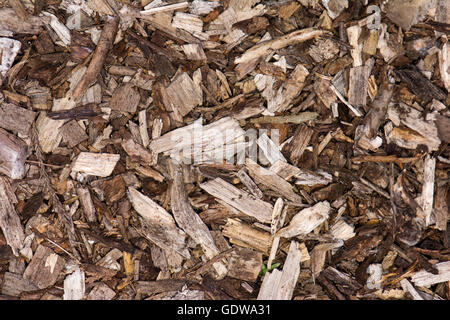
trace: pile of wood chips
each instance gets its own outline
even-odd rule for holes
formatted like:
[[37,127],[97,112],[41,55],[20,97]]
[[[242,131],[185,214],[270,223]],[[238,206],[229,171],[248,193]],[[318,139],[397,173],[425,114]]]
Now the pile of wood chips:
[[0,299],[132,299],[136,300],[239,299],[336,300],[381,299],[449,300],[450,296],[449,170],[450,164],[450,0],[300,0],[296,1],[234,0],[185,1],[159,0],[0,0]]

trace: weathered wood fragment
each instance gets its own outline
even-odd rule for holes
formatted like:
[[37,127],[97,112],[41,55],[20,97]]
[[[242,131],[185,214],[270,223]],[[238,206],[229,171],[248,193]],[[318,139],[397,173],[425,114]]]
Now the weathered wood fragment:
[[7,178],[0,176],[0,227],[6,240],[6,242],[11,248],[14,255],[18,256],[19,252],[22,248],[24,244],[25,235],[24,230],[19,217],[14,207],[17,202],[17,199],[15,195]]
[[91,290],[87,296],[87,300],[112,300],[116,295],[115,291],[110,288],[109,286],[102,282],[97,284],[91,289]]
[[322,201],[309,208],[304,209],[299,212],[293,217],[288,226],[282,229],[277,232],[277,236],[288,238],[303,234],[307,234],[313,230],[325,221],[329,216],[331,209],[330,204],[326,201]]
[[40,18],[35,16],[31,16],[26,20],[21,19],[15,12],[13,8],[3,7],[0,10],[0,31],[5,35],[11,36],[16,33],[19,34],[38,34],[42,31],[43,27],[43,23]]
[[419,200],[419,204],[422,208],[423,217],[425,221],[425,225],[427,226],[431,224],[431,217],[433,209],[434,191],[435,179],[435,175],[436,159],[427,154],[424,160],[423,167],[424,165],[423,180],[422,191]]
[[313,133],[313,130],[304,124],[300,124],[295,131],[291,141],[283,147],[283,151],[286,152],[291,163],[295,165],[298,165],[302,155],[309,143]]
[[0,154],[0,172],[8,176],[13,179],[18,179],[22,178],[25,174],[25,162],[28,155],[28,147],[26,143],[21,139],[10,133],[0,128],[0,148],[2,151]]
[[109,105],[112,110],[116,110],[125,112],[134,113],[136,110],[140,100],[139,92],[135,89],[131,83],[126,83],[117,87],[113,94],[109,103]]
[[[390,129],[386,133],[387,139],[388,141],[393,140],[401,146],[407,148],[416,148],[418,144],[423,143],[427,146],[429,151],[436,151],[442,141],[439,139],[436,124],[432,121],[423,120],[421,113],[417,110],[402,103],[398,106],[389,106],[387,112],[387,116],[397,128]],[[401,124],[413,130],[410,135],[399,127]],[[406,140],[403,144],[402,138]]]
[[143,164],[148,165],[155,165],[157,160],[157,156],[152,152],[145,148],[141,145],[140,144],[135,142],[131,137],[127,137],[129,138],[124,138],[121,144],[122,147],[128,155],[136,159],[140,160]]
[[106,177],[110,175],[114,169],[121,155],[115,154],[97,153],[81,152],[74,160],[72,166],[72,172],[79,172],[95,176]]
[[434,284],[443,282],[450,281],[450,262],[441,262],[434,265],[434,269],[438,270],[438,274],[434,274],[424,270],[414,273],[411,277],[412,282],[417,286],[422,287],[428,287]]
[[248,175],[243,168],[237,172],[237,176],[240,180],[252,194],[253,195],[258,198],[261,199],[263,198],[263,194],[262,192],[255,183]]
[[74,90],[72,96],[76,100],[81,99],[84,94],[89,87],[93,84],[97,77],[97,76],[103,67],[107,54],[111,47],[116,35],[118,27],[119,21],[119,17],[116,16],[109,19],[105,25],[100,36],[97,46],[94,52],[88,68],[85,74]]
[[28,280],[24,279],[22,275],[10,272],[4,272],[1,290],[1,293],[4,295],[14,297],[18,297],[24,292],[31,292],[39,289],[35,285]]
[[257,143],[264,155],[268,160],[271,164],[273,164],[279,160],[283,161],[287,161],[286,160],[281,152],[280,153],[279,146],[265,133],[258,138]]
[[185,72],[177,76],[167,88],[166,90],[168,97],[169,101],[169,105],[165,105],[168,111],[177,111],[181,116],[185,116],[187,114],[195,107],[202,104],[203,98],[201,88],[196,85],[188,74]]
[[261,286],[257,299],[260,300],[291,300],[300,272],[300,268],[301,252],[298,247],[298,243],[296,241],[292,241],[289,250],[282,272],[276,269],[271,273],[266,273]]
[[261,222],[266,223],[270,222],[272,213],[272,205],[254,197],[247,193],[237,188],[220,178],[217,178],[201,184],[200,187],[208,193],[221,200],[245,214],[256,219]]
[[[272,50],[278,50],[292,44],[301,42],[306,41],[326,33],[326,31],[316,29],[312,28],[306,28],[308,29],[299,30],[273,40],[264,41],[254,46],[248,50],[242,55],[236,58],[234,62],[237,66],[237,75],[238,79],[242,79],[245,75],[252,71],[256,66],[254,63],[264,56],[268,55]],[[254,64],[253,68],[246,68],[245,72],[240,72],[240,68],[248,64]]]
[[356,106],[366,106],[368,87],[368,83],[371,70],[370,66],[364,65],[366,66],[361,66],[350,69],[349,84],[348,101],[351,105]]
[[165,210],[155,202],[132,187],[128,187],[128,196],[133,207],[139,214],[142,218],[142,222],[146,224],[146,226],[143,232],[146,237],[159,247],[168,250],[170,249],[175,251],[184,257],[189,259],[190,255],[186,247],[185,240],[186,236],[184,232],[176,226],[174,218]]
[[[21,42],[13,39],[0,37],[0,53],[1,51],[0,59],[1,57],[0,64],[0,79],[6,76],[7,73],[11,67],[21,47]],[[1,24],[0,26],[0,32],[1,30]]]
[[84,299],[85,293],[85,275],[84,271],[76,267],[75,271],[67,276],[64,281],[64,291],[63,300],[80,300]]
[[261,269],[262,262],[262,258],[263,254],[254,250],[247,248],[242,248],[238,247],[229,254],[228,272],[228,276],[246,281],[255,282],[258,276]]
[[172,27],[182,29],[194,34],[197,33],[201,33],[203,30],[203,22],[200,17],[193,14],[184,13],[180,12],[176,12],[173,18],[172,23]]
[[72,148],[75,146],[88,139],[88,136],[85,131],[75,120],[71,120],[61,127],[60,131],[64,141],[68,144],[68,146]]
[[250,159],[246,159],[246,167],[248,171],[250,176],[254,179],[257,184],[263,185],[271,189],[296,204],[302,204],[303,201],[301,196],[294,192],[292,185],[288,182],[273,172],[265,168],[258,165],[257,163]]
[[55,284],[65,264],[65,260],[51,249],[42,245],[39,245],[34,254],[32,259],[30,263],[27,267],[23,275],[24,279],[28,280],[41,289],[47,288]]
[[94,222],[97,220],[95,208],[91,196],[89,189],[85,188],[77,188],[77,194],[81,205],[84,211],[86,218],[89,222]]
[[268,254],[270,249],[271,243],[271,238],[270,233],[255,228],[237,219],[227,219],[227,222],[222,232],[225,237],[229,238],[230,242],[239,246],[254,249],[264,253]]
[[[173,165],[173,182],[171,192],[171,204],[172,212],[177,223],[194,241],[202,247],[206,258],[211,259],[219,253],[219,252],[210,233],[208,228],[200,218],[198,214],[193,210],[187,198],[184,183],[183,174],[179,166]],[[219,278],[223,278],[227,273],[227,268],[220,261],[213,264],[214,269],[217,273]]]

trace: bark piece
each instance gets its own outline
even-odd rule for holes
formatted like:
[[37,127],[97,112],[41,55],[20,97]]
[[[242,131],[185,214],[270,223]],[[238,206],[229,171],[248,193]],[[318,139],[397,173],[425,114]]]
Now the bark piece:
[[309,143],[313,133],[313,130],[306,125],[300,124],[295,131],[291,142],[287,143],[283,149],[287,153],[290,160],[294,165],[298,165],[302,155]]
[[449,213],[450,211],[449,205],[447,201],[449,190],[448,186],[443,186],[437,187],[434,200],[434,214],[436,222],[436,228],[443,231],[447,230],[447,223],[450,217]]
[[76,146],[82,142],[88,139],[88,136],[85,131],[75,120],[72,120],[67,123],[61,127],[61,133],[63,138],[67,143],[70,148],[72,148]]
[[128,189],[129,193],[128,194],[133,207],[140,215],[143,219],[143,223],[145,223],[146,227],[143,232],[146,237],[160,248],[167,250],[173,250],[186,258],[191,257],[186,247],[185,240],[186,236],[184,232],[176,226],[174,218],[167,211],[152,200],[136,190],[135,188],[129,187]]
[[189,113],[192,109],[198,105],[201,105],[203,101],[201,90],[193,81],[186,72],[184,72],[177,76],[167,88],[166,90],[169,100],[169,105],[165,105],[168,111],[177,111],[182,117]]
[[293,292],[297,283],[300,272],[300,268],[301,252],[296,241],[292,241],[289,250],[282,272],[276,269],[271,273],[266,273],[260,288],[257,299],[260,300],[288,300],[292,299]]
[[25,279],[21,275],[14,273],[9,272],[5,272],[3,276],[2,287],[1,291],[3,295],[18,297],[24,292],[30,292],[40,289],[29,281]]
[[225,237],[229,238],[230,242],[234,244],[242,247],[251,248],[259,251],[265,254],[268,254],[270,249],[271,243],[271,237],[270,233],[255,228],[237,219],[232,219],[228,218],[227,222],[222,231],[222,233]]
[[109,205],[120,200],[125,196],[126,190],[124,179],[119,175],[117,175],[111,179],[106,180],[101,183],[99,187],[101,188],[107,204]]
[[19,179],[23,177],[25,173],[25,161],[28,155],[28,147],[26,143],[21,139],[15,136],[0,128],[0,148],[2,151],[0,154],[0,172],[8,176],[12,179]]
[[201,184],[200,187],[207,192],[217,198],[223,201],[234,208],[249,216],[254,218],[263,223],[267,223],[271,221],[272,209],[272,205],[259,199],[257,199],[249,194],[237,188],[220,178],[217,178]]
[[311,270],[313,274],[314,277],[317,277],[322,271],[325,265],[326,253],[330,250],[340,246],[335,243],[322,243],[317,245],[316,245],[312,251],[310,256],[311,262]]
[[0,9],[0,32],[8,34],[11,36],[16,33],[19,34],[38,34],[42,31],[43,27],[43,23],[40,18],[35,16],[31,16],[26,20],[21,19],[15,12],[14,9],[4,7]]
[[110,288],[109,286],[104,283],[97,283],[92,289],[89,293],[87,297],[87,300],[112,300],[116,295],[115,291]]
[[19,217],[14,207],[14,204],[17,203],[17,199],[11,188],[11,186],[6,177],[0,177],[0,227],[6,240],[6,242],[11,248],[14,255],[18,256],[19,252],[22,248],[24,244],[25,236],[23,227]]
[[120,155],[116,154],[97,153],[81,152],[73,162],[72,167],[72,171],[79,172],[95,176],[106,177],[110,175],[114,169],[117,163],[120,158]]
[[444,100],[446,98],[446,94],[423,75],[420,71],[415,68],[411,67],[412,68],[406,68],[401,70],[397,70],[396,73],[400,76],[401,80],[405,82],[410,90],[426,103],[430,102],[434,99],[440,100]]
[[124,112],[135,113],[140,100],[139,92],[135,89],[131,83],[125,83],[117,88],[114,92],[109,103],[110,108],[113,110],[123,111]]
[[238,247],[229,254],[229,258],[228,269],[229,269],[228,276],[246,281],[256,282],[258,276],[261,269],[262,262],[262,258],[263,254],[248,248],[242,248]]
[[303,235],[307,234],[312,231],[327,219],[328,219],[331,209],[330,205],[328,201],[322,201],[309,208],[304,209],[299,212],[293,217],[288,226],[280,230],[277,234],[277,236],[283,237],[287,238],[292,237],[299,235]]
[[145,295],[151,295],[163,292],[176,291],[181,290],[185,285],[190,283],[186,280],[182,279],[163,279],[165,280],[147,281],[138,281],[136,284],[136,292]]
[[355,131],[355,139],[360,147],[366,149],[373,150],[379,147],[379,142],[381,138],[377,136],[378,129],[385,117],[388,109],[389,103],[392,97],[393,93],[393,87],[387,83],[384,82],[381,88],[378,92],[374,101],[370,105],[370,109],[365,119],[365,122],[363,126],[357,128],[357,134]]
[[24,279],[28,280],[34,284],[40,289],[48,288],[56,283],[57,279],[65,264],[65,260],[57,254],[51,249],[42,245],[39,245],[35,252],[31,261],[24,273]]
[[122,147],[128,155],[135,158],[140,160],[143,164],[148,165],[155,165],[157,161],[157,156],[152,152],[147,149],[145,149],[141,144],[137,143],[130,137],[131,138],[124,138],[121,144]]
[[25,94],[30,100],[33,109],[38,110],[49,110],[51,107],[51,96],[50,89],[46,87],[39,86],[38,83],[31,82],[26,86],[25,90]]

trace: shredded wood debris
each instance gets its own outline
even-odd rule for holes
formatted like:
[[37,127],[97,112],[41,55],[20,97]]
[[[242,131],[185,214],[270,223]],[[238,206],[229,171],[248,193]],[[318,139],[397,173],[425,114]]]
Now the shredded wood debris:
[[33,300],[304,300],[313,299],[354,300],[371,299],[450,300],[449,232],[450,192],[450,84],[449,1],[261,0],[72,0],[52,1],[0,0],[0,300],[12,299]]

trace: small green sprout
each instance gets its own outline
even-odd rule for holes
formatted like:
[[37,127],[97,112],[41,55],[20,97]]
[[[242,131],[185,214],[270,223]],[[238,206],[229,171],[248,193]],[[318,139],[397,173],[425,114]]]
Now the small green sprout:
[[277,262],[278,263],[273,263],[270,268],[271,269],[267,269],[267,265],[264,263],[262,264],[260,274],[259,272],[259,276],[263,276],[264,275],[268,272],[272,272],[272,271],[277,268],[282,264]]

